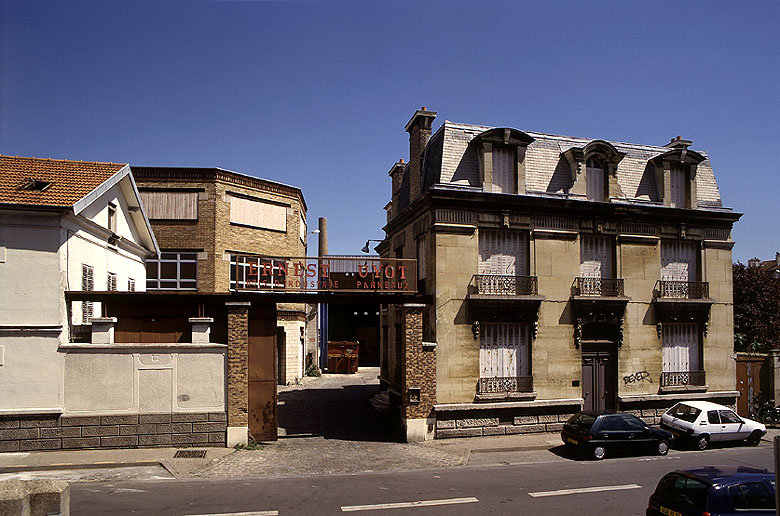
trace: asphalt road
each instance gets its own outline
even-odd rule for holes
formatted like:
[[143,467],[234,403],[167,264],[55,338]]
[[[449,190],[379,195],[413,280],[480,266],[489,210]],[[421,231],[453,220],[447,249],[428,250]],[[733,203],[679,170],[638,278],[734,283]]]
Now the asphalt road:
[[577,514],[608,515],[643,514],[648,498],[662,475],[671,470],[710,465],[749,465],[773,470],[772,444],[765,442],[756,448],[734,445],[702,451],[671,451],[667,457],[622,456],[599,461],[572,459],[562,454],[560,449],[506,453],[503,457],[493,454],[491,458],[505,464],[473,465],[436,470],[368,474],[231,480],[165,480],[98,483],[77,483],[71,485],[71,513],[79,516],[106,515],[146,515],[165,516],[241,514],[245,516],[365,514],[376,515],[452,516],[481,514],[500,515],[506,514],[521,515],[566,514],[574,510]]

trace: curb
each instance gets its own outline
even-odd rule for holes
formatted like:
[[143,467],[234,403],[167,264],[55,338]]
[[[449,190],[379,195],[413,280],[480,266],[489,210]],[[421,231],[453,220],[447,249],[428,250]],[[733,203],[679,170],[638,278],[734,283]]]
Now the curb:
[[0,474],[39,471],[73,470],[86,469],[104,469],[128,467],[134,467],[156,465],[161,467],[174,477],[178,476],[164,461],[152,460],[139,460],[137,461],[125,461],[121,462],[111,461],[101,461],[89,463],[57,463],[34,465],[20,465],[0,466]]

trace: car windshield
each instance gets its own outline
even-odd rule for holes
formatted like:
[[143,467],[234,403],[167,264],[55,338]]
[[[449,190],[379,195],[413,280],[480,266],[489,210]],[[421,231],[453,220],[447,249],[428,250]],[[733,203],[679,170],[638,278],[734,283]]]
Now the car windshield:
[[701,410],[685,404],[683,403],[678,403],[667,412],[668,415],[678,418],[691,423],[695,422],[701,412]]
[[593,415],[583,413],[579,413],[571,417],[568,421],[569,424],[586,433],[594,423],[596,419]]

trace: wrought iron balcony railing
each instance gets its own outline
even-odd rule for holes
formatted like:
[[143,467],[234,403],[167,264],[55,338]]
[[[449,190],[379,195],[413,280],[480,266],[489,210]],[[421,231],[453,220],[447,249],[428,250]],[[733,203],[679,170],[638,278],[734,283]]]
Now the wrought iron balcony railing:
[[485,295],[508,296],[527,296],[536,295],[538,291],[537,278],[533,276],[490,275],[489,275],[474,275],[469,286],[469,294]]
[[623,279],[598,278],[582,277],[576,278],[576,295],[581,296],[606,297],[620,297],[624,295],[624,283]]
[[709,299],[709,282],[668,281],[658,281],[657,294],[658,299]]
[[512,393],[533,392],[533,376],[521,376],[519,377],[496,377],[480,378],[478,383],[477,390],[477,394],[491,394]]
[[705,371],[684,371],[680,372],[661,372],[661,387],[694,386],[702,386],[706,385],[706,376]]

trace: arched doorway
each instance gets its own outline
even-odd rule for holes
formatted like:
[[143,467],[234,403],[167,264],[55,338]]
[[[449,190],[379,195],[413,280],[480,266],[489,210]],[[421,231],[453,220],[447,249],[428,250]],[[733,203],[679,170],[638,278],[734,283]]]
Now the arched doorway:
[[584,409],[597,411],[615,409],[617,405],[617,359],[617,352],[620,328],[615,324],[607,322],[595,322],[582,325],[581,355],[582,359],[582,391],[584,403]]

